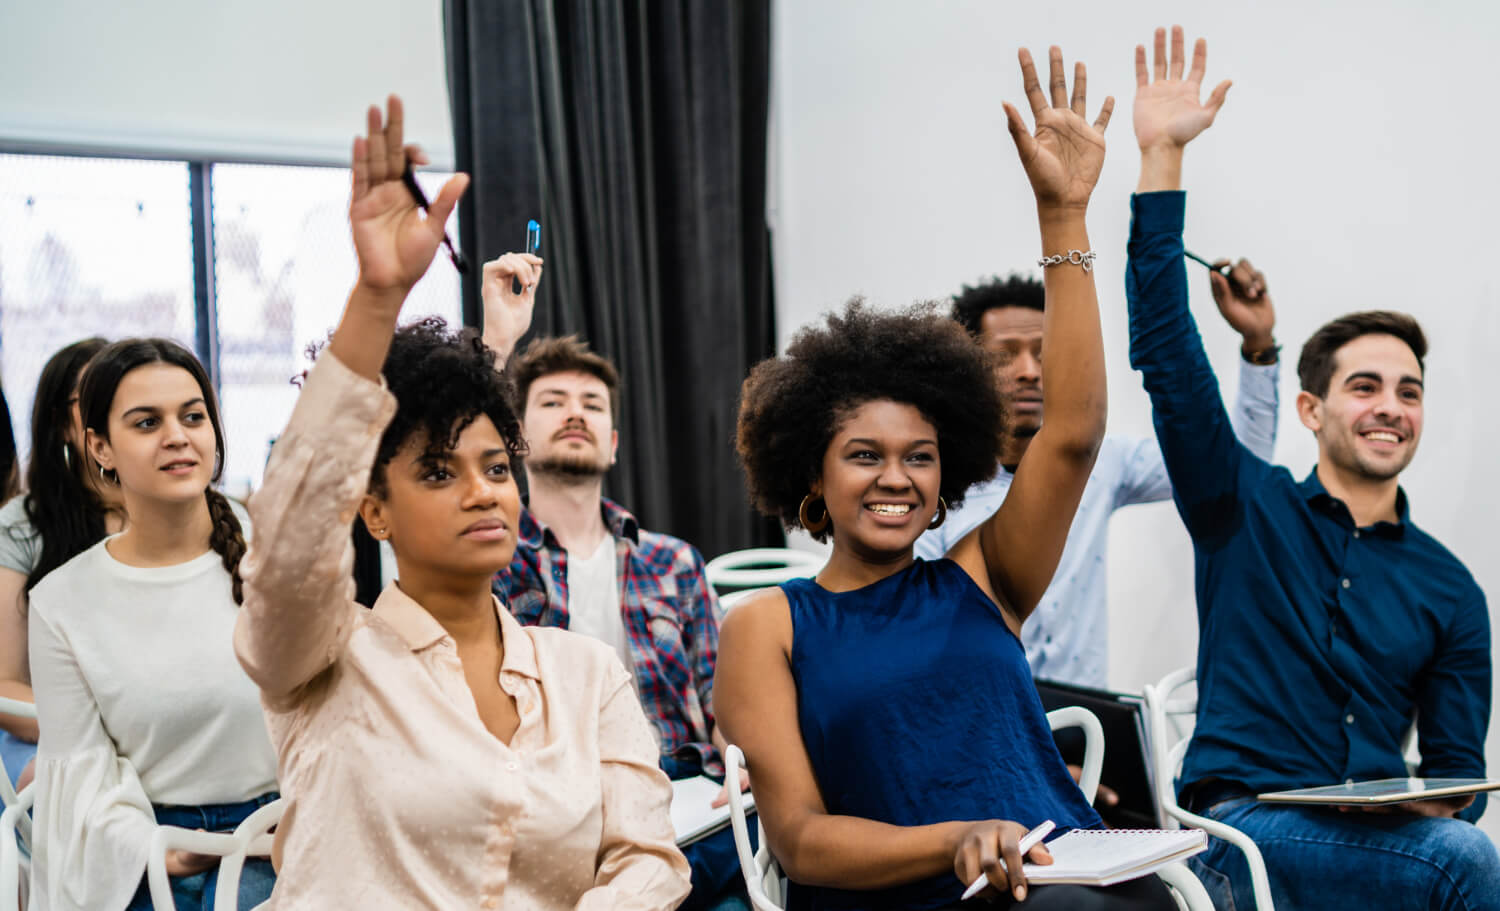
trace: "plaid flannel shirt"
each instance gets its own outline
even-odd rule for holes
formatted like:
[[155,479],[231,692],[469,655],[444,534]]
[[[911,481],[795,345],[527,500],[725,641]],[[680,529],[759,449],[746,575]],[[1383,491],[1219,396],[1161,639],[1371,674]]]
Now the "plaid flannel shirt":
[[[667,758],[701,763],[705,775],[723,776],[722,758],[710,740],[714,722],[711,697],[717,651],[719,614],[717,600],[706,578],[704,563],[697,549],[677,538],[640,529],[634,516],[610,500],[601,497],[601,516],[616,542],[616,575],[621,587],[621,607],[637,694],[647,717],[653,722],[665,765]],[[550,530],[523,508],[516,550],[511,565],[496,576],[492,587],[521,625],[569,627],[567,568],[567,554]]]

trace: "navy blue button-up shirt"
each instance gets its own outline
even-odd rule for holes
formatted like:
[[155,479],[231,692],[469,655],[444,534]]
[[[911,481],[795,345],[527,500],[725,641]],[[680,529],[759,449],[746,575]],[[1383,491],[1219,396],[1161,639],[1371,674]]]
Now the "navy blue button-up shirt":
[[[1407,775],[1400,747],[1415,714],[1424,776],[1482,777],[1491,696],[1490,626],[1484,596],[1469,572],[1450,552],[1409,520],[1404,492],[1398,495],[1398,522],[1357,528],[1346,506],[1327,492],[1314,471],[1299,483],[1287,469],[1261,461],[1236,440],[1189,307],[1183,254],[1184,192],[1159,192],[1134,195],[1127,278],[1132,365],[1142,372],[1177,506],[1194,543],[1199,629],[1197,726],[1183,766],[1182,786],[1217,779],[1257,792]],[[1483,812],[1484,796],[1461,815],[1473,821]]]

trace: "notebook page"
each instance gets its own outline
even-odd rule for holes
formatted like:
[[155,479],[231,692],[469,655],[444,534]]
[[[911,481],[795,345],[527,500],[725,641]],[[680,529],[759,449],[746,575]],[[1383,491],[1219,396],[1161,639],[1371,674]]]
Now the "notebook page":
[[1200,830],[1115,830],[1074,830],[1046,844],[1055,861],[1050,865],[1025,864],[1024,871],[1028,880],[1038,884],[1053,882],[1107,883],[1126,879],[1149,872],[1168,862],[1197,853],[1207,847],[1206,833]]

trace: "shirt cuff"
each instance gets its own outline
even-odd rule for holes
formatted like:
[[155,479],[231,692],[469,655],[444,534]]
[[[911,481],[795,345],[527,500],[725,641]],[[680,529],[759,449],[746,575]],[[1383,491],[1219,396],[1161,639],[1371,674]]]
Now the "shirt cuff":
[[1180,234],[1184,231],[1185,213],[1185,190],[1159,191],[1133,194],[1131,198],[1132,218],[1136,232],[1158,234],[1165,233]]

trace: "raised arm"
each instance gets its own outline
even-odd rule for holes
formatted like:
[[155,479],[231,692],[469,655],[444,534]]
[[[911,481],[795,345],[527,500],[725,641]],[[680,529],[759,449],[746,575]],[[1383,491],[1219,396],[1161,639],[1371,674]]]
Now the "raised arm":
[[1030,55],[1023,48],[1020,58],[1025,90],[1037,127],[1032,134],[1013,105],[1004,105],[1009,128],[1036,200],[1043,257],[1064,257],[1044,270],[1046,305],[1043,318],[1042,358],[1044,409],[1048,418],[1029,446],[1003,505],[972,537],[956,547],[953,556],[1021,620],[1031,612],[1050,582],[1104,434],[1107,413],[1104,355],[1086,220],[1087,207],[1104,161],[1104,131],[1113,109],[1113,97],[1106,98],[1092,127],[1086,119],[1086,71],[1082,62],[1075,64],[1073,92],[1069,99],[1060,48],[1050,48],[1050,99],[1042,90]]
[[1276,314],[1264,274],[1246,258],[1236,261],[1220,260],[1214,266],[1230,268],[1228,277],[1217,271],[1209,271],[1211,291],[1220,315],[1241,337],[1239,382],[1235,402],[1230,412],[1230,419],[1236,438],[1257,458],[1270,463],[1274,455],[1278,409],[1279,350],[1274,337]]
[[1198,100],[1206,66],[1206,43],[1198,40],[1190,69],[1184,78],[1183,36],[1180,27],[1173,29],[1170,61],[1167,54],[1165,30],[1155,31],[1153,70],[1147,71],[1145,47],[1136,48],[1137,92],[1133,117],[1141,156],[1141,173],[1133,208],[1127,272],[1132,366],[1140,370],[1153,406],[1153,419],[1180,515],[1196,540],[1210,540],[1237,527],[1241,473],[1256,463],[1237,442],[1189,307],[1182,244],[1184,197],[1180,190],[1184,146],[1212,123],[1225,98],[1230,82],[1219,83],[1205,103]]
[[[1252,454],[1268,463],[1274,458],[1279,402],[1279,367],[1277,347],[1274,340],[1275,312],[1264,274],[1243,257],[1237,263],[1219,259],[1209,273],[1212,295],[1223,319],[1242,337],[1238,360],[1240,376],[1235,401],[1228,414],[1235,438]],[[1158,442],[1154,438],[1132,441],[1116,505],[1155,502],[1172,498],[1173,490]],[[1231,269],[1227,277],[1216,270],[1226,266]]]
[[401,181],[408,157],[421,162],[420,151],[402,146],[402,107],[398,98],[391,96],[385,123],[376,107],[368,112],[368,136],[354,140],[350,223],[359,266],[358,279],[327,352],[310,375],[287,428],[274,446],[262,487],[251,500],[250,511],[257,533],[241,566],[246,599],[236,627],[236,650],[242,665],[270,702],[284,702],[333,663],[358,614],[352,600],[352,544],[348,530],[364,494],[380,437],[394,410],[394,401],[380,386],[380,373],[403,301],[430,263],[442,237],[443,225],[468,180],[458,174],[443,187],[425,219]]
[[[543,262],[541,258],[529,253],[507,253],[484,265],[481,289],[483,302],[483,342],[495,352],[497,370],[504,367],[519,341],[529,329],[532,321],[536,292],[541,277]],[[513,286],[520,282],[521,291],[516,293]]]

